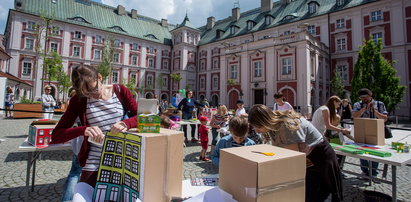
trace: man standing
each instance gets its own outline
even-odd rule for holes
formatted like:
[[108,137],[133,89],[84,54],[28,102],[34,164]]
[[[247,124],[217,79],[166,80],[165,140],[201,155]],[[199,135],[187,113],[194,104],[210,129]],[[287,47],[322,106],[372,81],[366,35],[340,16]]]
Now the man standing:
[[[361,88],[358,92],[359,97],[361,101],[354,104],[352,112],[353,118],[368,118],[383,119],[385,123],[386,120],[387,122],[387,113],[385,105],[383,102],[375,100],[372,97],[372,93],[369,89],[365,88]],[[360,159],[361,169],[364,175],[369,175],[369,167],[368,160],[366,160]],[[372,162],[372,177],[376,177],[378,173],[376,169],[378,168],[378,162]]]

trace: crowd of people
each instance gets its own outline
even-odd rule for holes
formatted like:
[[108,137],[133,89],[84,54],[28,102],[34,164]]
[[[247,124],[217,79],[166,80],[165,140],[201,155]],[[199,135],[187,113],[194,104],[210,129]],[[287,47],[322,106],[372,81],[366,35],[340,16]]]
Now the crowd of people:
[[[342,99],[337,96],[331,96],[324,104],[314,111],[312,120],[308,120],[294,110],[292,106],[280,92],[274,94],[273,109],[263,105],[255,105],[246,110],[244,100],[238,100],[235,111],[231,115],[225,105],[220,104],[213,114],[207,116],[202,113],[204,109],[211,108],[206,99],[196,100],[193,96],[193,91],[189,90],[173,112],[169,113],[170,104],[164,99],[157,103],[161,117],[161,127],[176,130],[182,129],[184,133],[184,143],[201,144],[198,160],[212,163],[218,167],[220,163],[220,150],[226,148],[248,146],[258,144],[268,144],[306,153],[306,201],[324,201],[331,195],[332,201],[343,201],[342,180],[340,166],[342,158],[336,154],[328,142],[339,143],[345,138],[354,139],[350,129],[345,123],[353,118],[360,117],[373,118],[387,120],[387,113],[384,103],[373,99],[371,90],[361,89],[358,93],[360,101],[351,105],[347,99]],[[102,145],[97,143],[104,141],[104,134],[109,131],[115,134],[137,126],[137,103],[129,89],[120,84],[103,84],[102,77],[94,66],[82,65],[73,69],[71,77],[73,88],[69,96],[68,107],[53,131],[53,144],[71,141],[73,148],[73,155],[72,166],[64,187],[62,201],[71,201],[74,193],[74,188],[79,181],[94,187],[96,183],[101,155]],[[59,105],[51,94],[51,87],[47,85],[41,99],[45,119],[52,119],[54,108]],[[11,116],[10,110],[14,102],[13,90],[8,87],[5,99],[6,118]],[[372,161],[372,170],[368,170],[368,161],[361,160],[363,174],[367,175],[371,172],[374,178],[377,174],[378,163]],[[190,124],[178,125],[179,120],[195,120]],[[191,138],[189,142],[187,125],[191,127]]]

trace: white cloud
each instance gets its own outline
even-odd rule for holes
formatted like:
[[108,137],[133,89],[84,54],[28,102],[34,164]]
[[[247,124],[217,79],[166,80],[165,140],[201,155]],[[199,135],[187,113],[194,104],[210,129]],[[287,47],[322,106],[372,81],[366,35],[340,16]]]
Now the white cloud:
[[0,34],[3,34],[4,32],[7,21],[8,13],[9,13],[9,9],[14,7],[14,0],[0,0]]

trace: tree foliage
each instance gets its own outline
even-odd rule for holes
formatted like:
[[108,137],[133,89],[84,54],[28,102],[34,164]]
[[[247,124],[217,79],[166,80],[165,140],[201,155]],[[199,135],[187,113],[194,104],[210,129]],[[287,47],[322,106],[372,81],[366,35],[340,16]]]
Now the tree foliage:
[[103,81],[106,81],[107,77],[111,74],[112,69],[112,65],[114,54],[114,40],[112,37],[108,37],[108,41],[107,39],[104,45],[104,48],[102,52],[102,61],[98,66],[98,71],[102,76]]
[[342,78],[341,77],[340,73],[336,71],[334,71],[334,74],[330,84],[331,86],[331,91],[333,95],[336,95],[342,98],[343,98],[344,94],[344,83]]
[[136,79],[132,78],[127,82],[125,78],[123,81],[124,86],[130,90],[133,95],[136,95],[136,89],[137,91],[136,84]]
[[352,92],[351,99],[353,102],[359,99],[357,93],[360,88],[369,88],[373,93],[373,98],[384,103],[386,105],[388,113],[396,109],[397,104],[401,102],[405,92],[405,85],[400,85],[400,78],[396,76],[396,71],[393,67],[393,63],[387,60],[381,55],[382,43],[380,39],[376,44],[372,39],[364,41],[364,45],[360,47],[358,59],[355,65],[352,82]]
[[51,51],[51,52],[47,58],[45,58],[44,63],[44,70],[43,68],[44,74],[48,77],[44,78],[48,81],[49,85],[51,81],[57,80],[59,71],[60,71],[63,69],[62,60],[61,56],[56,52],[55,51]]

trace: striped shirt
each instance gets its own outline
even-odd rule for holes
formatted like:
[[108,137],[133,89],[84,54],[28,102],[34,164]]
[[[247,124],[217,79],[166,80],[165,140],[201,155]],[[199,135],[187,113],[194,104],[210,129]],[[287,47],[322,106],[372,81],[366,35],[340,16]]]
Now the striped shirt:
[[[112,98],[106,101],[92,98],[88,98],[87,103],[86,113],[87,121],[90,126],[98,126],[103,133],[110,131],[113,125],[121,120],[123,116],[123,109],[122,105],[114,92]],[[90,151],[88,155],[85,167],[83,167],[83,170],[90,171],[98,171],[101,156],[102,152],[102,146],[97,145],[90,142]]]

